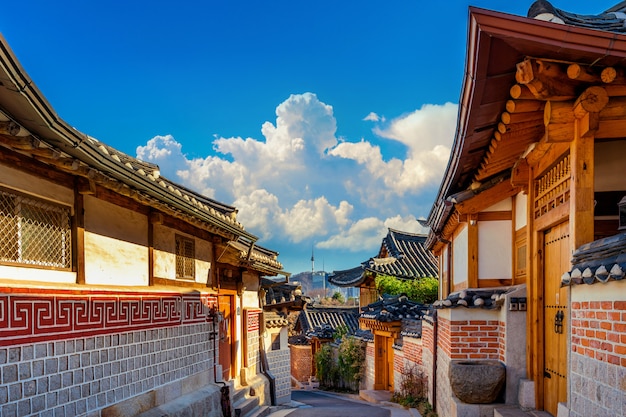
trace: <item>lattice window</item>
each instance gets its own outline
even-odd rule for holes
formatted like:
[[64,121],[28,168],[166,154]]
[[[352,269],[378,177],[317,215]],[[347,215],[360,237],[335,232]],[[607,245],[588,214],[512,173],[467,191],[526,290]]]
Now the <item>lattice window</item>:
[[180,235],[176,235],[176,278],[187,279],[194,279],[195,275],[195,244],[194,240]]
[[23,195],[4,189],[0,189],[0,261],[5,262],[57,268],[71,268],[71,225],[70,208],[52,203],[33,197]]
[[536,219],[546,214],[552,210],[569,201],[570,197],[570,180],[571,176],[570,169],[570,157],[568,154],[552,168],[541,177],[535,180],[535,187],[536,197],[534,201],[534,218]]

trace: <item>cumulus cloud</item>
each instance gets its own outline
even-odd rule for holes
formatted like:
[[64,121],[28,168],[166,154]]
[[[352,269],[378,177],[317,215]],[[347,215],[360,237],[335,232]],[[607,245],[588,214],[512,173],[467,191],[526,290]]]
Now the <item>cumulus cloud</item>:
[[[337,123],[331,106],[320,101],[314,93],[292,95],[276,107],[276,120],[264,122],[261,129],[262,138],[223,137],[216,135],[212,140],[212,152],[206,156],[190,158],[183,153],[183,145],[170,135],[156,136],[137,148],[137,158],[159,164],[163,175],[201,193],[238,208],[238,220],[272,248],[272,241],[299,243],[318,242],[315,247],[337,251],[376,251],[388,227],[409,232],[425,232],[415,218],[414,208],[424,204],[416,200],[425,187],[438,184],[447,160],[455,126],[456,106],[452,104],[424,106],[420,109],[389,121],[372,112],[364,120],[374,122],[373,137],[352,142],[336,137]],[[390,158],[385,155],[386,141],[398,142],[406,146],[406,155]]]
[[407,149],[404,159],[392,158],[385,160],[379,146],[367,141],[353,142],[342,142],[332,149],[328,154],[341,158],[353,160],[362,166],[363,177],[369,177],[376,182],[370,184],[368,194],[377,196],[387,202],[392,197],[401,197],[408,193],[417,193],[425,187],[432,186],[439,182],[448,160],[450,149],[454,135],[457,106],[451,103],[440,105],[425,105],[420,109],[392,120],[383,126],[377,126],[372,130],[377,136],[402,143]]

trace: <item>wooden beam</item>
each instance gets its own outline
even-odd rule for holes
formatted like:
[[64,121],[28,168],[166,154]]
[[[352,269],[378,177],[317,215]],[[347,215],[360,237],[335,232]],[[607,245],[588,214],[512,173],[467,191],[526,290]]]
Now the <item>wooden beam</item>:
[[593,241],[594,235],[594,136],[584,137],[577,136],[572,142],[570,146],[571,175],[570,190],[570,237],[571,249],[574,250],[583,244]]
[[594,71],[588,66],[583,66],[579,64],[570,64],[567,69],[567,74],[570,79],[575,80],[587,82],[591,82],[596,83],[601,82],[601,78],[599,74]]
[[511,177],[511,182],[512,186],[517,187],[521,187],[527,189],[530,176],[530,168],[527,159],[523,158],[518,160],[514,166],[512,170]]
[[531,112],[542,111],[544,106],[545,102],[538,100],[508,100],[505,107],[507,112],[512,113],[518,113]]
[[528,58],[516,65],[516,80],[519,84],[526,85],[536,99],[545,100],[568,100],[574,98],[576,85],[573,81],[569,79],[559,63]]
[[2,134],[12,136],[17,136],[21,130],[20,126],[16,123],[12,121],[0,121],[0,134]]
[[514,187],[513,187],[509,181],[503,181],[498,184],[486,190],[467,200],[455,205],[456,210],[461,214],[475,214],[515,194],[518,190]]

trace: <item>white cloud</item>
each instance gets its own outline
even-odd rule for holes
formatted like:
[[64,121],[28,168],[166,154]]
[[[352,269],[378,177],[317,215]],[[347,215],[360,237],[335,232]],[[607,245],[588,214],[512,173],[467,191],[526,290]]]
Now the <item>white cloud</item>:
[[[215,137],[212,142],[213,151],[205,157],[189,158],[184,154],[182,145],[170,135],[156,136],[137,149],[138,158],[159,164],[163,175],[208,196],[238,207],[238,219],[247,229],[261,238],[262,244],[272,248],[272,241],[297,243],[317,241],[316,247],[336,251],[377,251],[388,227],[409,232],[424,232],[416,220],[412,211],[425,203],[416,200],[423,188],[438,183],[446,163],[454,131],[456,105],[425,106],[414,112],[388,122],[372,112],[364,119],[377,123],[373,131],[378,137],[352,142],[336,139],[337,124],[331,106],[321,102],[314,93],[291,95],[276,108],[276,120],[263,123],[261,131],[263,138]],[[384,155],[384,141],[398,141],[406,146],[406,155],[389,158]]]
[[374,112],[370,112],[364,119],[363,117],[363,121],[369,121],[378,122],[380,119],[379,115]]
[[368,195],[377,195],[384,202],[394,197],[403,196],[407,193],[417,193],[425,187],[436,185],[439,181],[447,163],[455,129],[457,106],[449,102],[444,105],[425,105],[420,109],[391,121],[388,125],[375,127],[373,132],[381,137],[399,142],[407,146],[407,151],[405,159],[392,158],[386,161],[381,152],[380,147],[369,142],[341,142],[328,153],[341,158],[354,160],[362,166],[362,176],[377,181],[369,183]]

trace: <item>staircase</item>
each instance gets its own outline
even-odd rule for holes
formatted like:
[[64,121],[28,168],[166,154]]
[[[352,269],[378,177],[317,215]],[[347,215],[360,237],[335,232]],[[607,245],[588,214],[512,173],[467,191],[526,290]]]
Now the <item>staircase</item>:
[[[244,386],[235,388],[232,397],[232,403],[234,412],[233,417],[263,417],[269,415],[272,410],[269,406],[260,404],[260,399],[254,386]],[[258,388],[262,390],[263,386]]]

